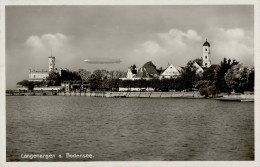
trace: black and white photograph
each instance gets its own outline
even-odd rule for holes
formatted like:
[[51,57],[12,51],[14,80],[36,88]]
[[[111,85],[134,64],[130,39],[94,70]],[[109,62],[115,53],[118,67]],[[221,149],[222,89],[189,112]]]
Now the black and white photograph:
[[182,164],[195,162],[235,162],[248,163],[252,166],[257,166],[257,134],[256,106],[257,100],[256,91],[256,46],[256,31],[255,27],[257,3],[231,4],[157,4],[146,4],[144,0],[142,4],[112,4],[49,4],[4,4],[4,24],[1,37],[5,39],[1,60],[5,61],[1,69],[5,70],[2,80],[3,97],[5,104],[5,114],[1,114],[4,136],[3,162],[5,166],[36,162],[44,162],[54,166],[58,163],[77,162],[91,163],[130,162],[167,162],[173,164],[181,160]]

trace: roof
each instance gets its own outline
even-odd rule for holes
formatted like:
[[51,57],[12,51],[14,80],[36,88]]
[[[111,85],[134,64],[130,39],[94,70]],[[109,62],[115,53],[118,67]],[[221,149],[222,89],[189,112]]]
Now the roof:
[[44,70],[40,71],[32,70],[30,71],[31,75],[32,73],[37,74],[35,73],[44,74],[49,74],[49,71],[42,71]]
[[159,75],[158,70],[157,70],[155,65],[150,61],[146,63],[142,66],[141,70],[140,70],[136,73],[135,77],[140,78],[151,78],[158,77]]
[[197,68],[196,69],[196,73],[198,74],[199,73],[203,73],[204,72],[203,68],[199,65],[198,64],[197,62],[194,62],[193,67]]
[[220,67],[218,64],[212,64],[209,68],[209,69],[216,70]]
[[150,61],[146,63],[145,63],[142,68],[145,69],[146,72],[150,75],[159,75],[157,69],[156,71],[156,66]]
[[209,46],[210,48],[210,44],[207,40],[206,38],[206,42],[204,42],[203,46]]
[[181,68],[177,67],[176,67],[171,64],[172,65],[170,65],[160,74],[163,76],[171,76],[180,75]]

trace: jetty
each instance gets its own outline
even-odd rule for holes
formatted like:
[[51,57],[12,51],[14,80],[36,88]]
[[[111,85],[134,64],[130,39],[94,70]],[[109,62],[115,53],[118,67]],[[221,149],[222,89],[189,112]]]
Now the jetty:
[[98,97],[117,98],[204,98],[204,96],[202,96],[197,92],[118,92],[101,91],[97,92],[60,92],[59,91],[58,96],[81,96]]
[[222,101],[232,101],[247,102],[254,102],[254,93],[250,92],[251,93],[246,92],[243,94],[238,94],[224,95],[223,97],[217,98],[215,99]]

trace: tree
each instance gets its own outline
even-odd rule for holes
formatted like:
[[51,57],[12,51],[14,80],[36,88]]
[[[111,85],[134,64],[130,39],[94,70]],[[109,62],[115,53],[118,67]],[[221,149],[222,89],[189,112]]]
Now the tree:
[[225,75],[225,80],[229,88],[233,89],[235,92],[239,93],[243,93],[246,89],[248,82],[249,75],[249,71],[248,68],[244,67],[240,64],[236,65],[235,65],[230,69],[228,71]]
[[53,72],[50,72],[48,77],[46,78],[47,82],[47,85],[50,86],[60,86],[60,82],[61,84],[59,73],[57,72],[51,71]]
[[29,85],[29,81],[28,80],[25,80],[21,81],[17,83],[18,85],[27,86]]
[[254,91],[254,82],[255,78],[254,80],[255,76],[254,68],[250,70],[249,73],[248,81],[246,90],[249,91]]
[[88,81],[89,77],[91,76],[91,72],[88,71],[84,69],[79,69],[78,72],[79,77],[80,76],[82,81]]
[[194,88],[196,81],[196,69],[195,71],[192,67],[191,68],[188,64],[183,70],[181,74],[181,76],[183,83],[183,89],[189,89],[189,90],[193,88]]
[[33,89],[35,85],[33,81],[23,80],[23,81],[16,83],[23,86],[28,87],[29,90],[33,90]]
[[127,73],[128,72],[122,71],[109,71],[109,75],[113,78],[111,79],[117,79],[126,77]]
[[206,97],[210,96],[208,95],[215,96],[216,94],[216,92],[215,81],[205,80],[201,80],[197,82],[196,87],[199,90],[200,94]]
[[195,86],[196,82],[197,82],[202,79],[202,74],[200,73],[196,73],[197,69],[194,65],[195,62],[199,65],[201,66],[202,64],[202,60],[200,59],[193,59],[195,60],[190,60],[184,68],[181,74],[181,79],[183,86],[182,84],[183,89],[185,89],[192,90]]
[[231,91],[230,87],[228,86],[224,77],[225,77],[226,72],[228,72],[229,68],[230,70],[232,66],[239,64],[240,63],[235,60],[231,61],[229,58],[228,61],[225,57],[222,62],[221,60],[220,66],[217,72],[217,75],[216,88],[218,92],[225,92],[230,93]]
[[149,82],[152,82],[150,84],[152,88],[156,91],[158,91],[160,87],[161,82],[160,81],[159,79],[153,79]]
[[91,87],[92,90],[97,90],[102,88],[102,78],[103,80],[102,76],[102,72],[99,70],[95,70],[91,76],[90,76],[89,80]]
[[34,86],[34,82],[30,81],[29,80],[28,88],[29,90],[33,90],[35,85]]
[[50,75],[45,79],[48,80],[59,80],[60,79],[59,74],[60,73],[52,71],[48,74]]

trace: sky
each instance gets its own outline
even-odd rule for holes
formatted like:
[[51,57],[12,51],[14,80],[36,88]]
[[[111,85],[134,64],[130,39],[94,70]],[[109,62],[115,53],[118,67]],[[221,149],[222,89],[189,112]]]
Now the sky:
[[[55,68],[67,68],[74,71],[81,69],[85,69],[89,71],[93,71],[97,69],[116,70],[122,70],[127,71],[127,68],[134,64],[140,67],[148,61],[152,61],[156,66],[166,68],[169,63],[175,66],[185,66],[189,60],[191,60],[202,57],[202,46],[206,39],[211,44],[211,60],[212,64],[219,64],[224,57],[237,60],[246,66],[254,66],[254,9],[252,5],[195,5],[191,6],[175,5],[168,5],[160,6],[156,5],[128,6],[118,6],[114,5],[104,6],[101,5],[97,6],[6,6],[6,89],[16,89],[16,83],[24,79],[28,79],[29,69],[42,70],[48,70],[48,58],[51,54],[56,57]],[[89,58],[96,58],[105,59],[109,58],[122,60],[120,64],[88,64],[82,61]]]

